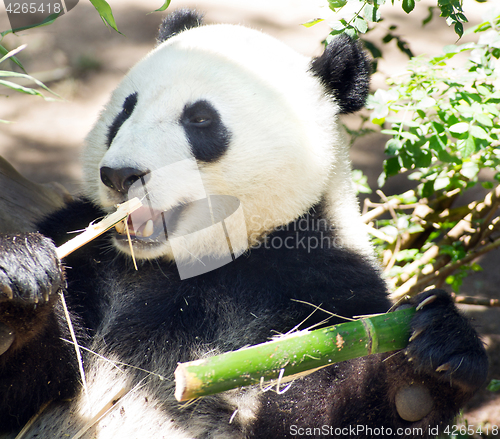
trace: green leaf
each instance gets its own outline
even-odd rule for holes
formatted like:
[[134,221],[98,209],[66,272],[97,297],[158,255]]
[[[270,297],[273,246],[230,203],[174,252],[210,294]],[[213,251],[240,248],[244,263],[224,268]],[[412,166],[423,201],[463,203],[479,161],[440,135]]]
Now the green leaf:
[[475,263],[473,263],[470,267],[471,270],[475,272],[482,272],[483,270],[483,269],[479,264]]
[[446,130],[445,129],[444,125],[436,121],[433,121],[431,122],[433,127],[436,131],[439,134]]
[[31,81],[35,82],[35,84],[49,92],[57,96],[58,96],[56,93],[51,90],[44,84],[40,81],[33,77],[29,75],[21,73],[9,71],[0,71],[0,77],[16,77],[30,80]]
[[398,174],[402,167],[400,162],[399,157],[394,157],[387,159],[384,164],[384,168],[385,174],[389,177]]
[[469,161],[463,163],[462,168],[460,171],[460,175],[461,174],[470,180],[474,180],[477,175],[479,171],[479,167],[476,163]]
[[418,255],[419,251],[418,249],[408,249],[404,250],[400,250],[396,255],[396,260],[399,261],[411,260],[411,261],[415,260],[416,256]]
[[0,85],[2,85],[9,88],[25,94],[36,95],[42,97],[44,96],[38,91],[34,89],[22,86],[18,84],[14,83],[10,81],[0,80]]
[[436,179],[434,182],[434,190],[438,191],[439,190],[447,188],[450,184],[450,178],[445,175],[437,178]]
[[371,42],[364,39],[362,39],[363,44],[365,47],[370,53],[373,58],[382,58],[382,51],[375,45]]
[[419,139],[420,138],[416,135],[412,133],[406,131],[402,131],[400,134],[401,137],[408,140],[413,143],[417,142]]
[[382,38],[382,42],[385,44],[389,43],[391,41],[395,38],[392,34],[389,33],[387,34]]
[[347,4],[347,0],[328,0],[329,6],[335,13],[336,11],[336,10],[343,7]]
[[367,3],[363,11],[363,15],[367,20],[372,22],[376,22],[380,21],[381,17],[380,11],[379,11],[378,7],[369,3]]
[[385,153],[388,155],[396,155],[399,150],[401,149],[402,145],[401,141],[396,139],[391,139],[389,140],[388,140],[385,146]]
[[427,168],[431,165],[432,159],[432,155],[429,151],[423,150],[416,156],[415,161],[415,163],[416,167],[421,168]]
[[324,19],[318,18],[319,19],[314,19],[307,21],[309,22],[302,23],[303,26],[307,28],[311,27],[323,21],[324,21]]
[[434,12],[435,6],[429,6],[428,9],[428,15],[422,22],[422,26],[424,26],[430,22],[433,18],[433,14]]
[[436,100],[429,96],[427,96],[417,102],[417,108],[425,109],[428,108],[432,107],[436,105]]
[[403,0],[402,5],[403,10],[408,14],[414,9],[415,5],[415,0]]
[[163,5],[159,8],[154,11],[157,12],[161,12],[166,10],[170,4],[171,2],[171,0],[166,0]]
[[359,32],[365,34],[368,29],[368,25],[366,21],[366,20],[361,17],[357,16],[354,21],[353,23],[353,27],[355,27]]
[[357,31],[353,26],[349,26],[345,28],[344,33],[350,37],[352,40],[357,39],[358,36]]
[[0,44],[0,55],[2,55],[2,59],[1,57],[0,62],[1,63],[7,59],[9,59],[15,63],[17,65],[25,72],[27,72],[26,71],[21,63],[17,58],[15,55],[24,49],[27,45],[24,44],[15,49],[11,50],[13,51],[9,51],[4,47]]
[[476,125],[472,125],[469,132],[471,136],[481,139],[486,139],[489,137],[487,132],[481,127]]
[[489,96],[493,93],[491,93],[490,89],[482,85],[478,85],[477,84],[476,89],[478,92],[480,94],[484,96]]
[[450,132],[454,133],[455,134],[462,134],[468,131],[469,129],[469,124],[465,122],[458,122],[460,123],[456,123],[449,127]]
[[452,12],[453,14],[453,8],[447,4],[446,5],[442,5],[441,2],[438,2],[441,12],[440,16],[443,17],[449,17]]
[[346,23],[340,20],[339,21],[335,21],[330,24],[331,30],[329,37],[327,37],[327,42],[329,43],[332,37],[339,34],[344,33],[344,32],[346,28]]
[[494,379],[493,378],[489,384],[488,383],[487,390],[488,390],[492,392],[496,392],[500,391],[500,380]]
[[487,115],[486,114],[478,113],[474,115],[475,120],[481,124],[487,127],[492,127],[493,125],[492,119]]
[[467,139],[460,141],[458,145],[458,148],[460,152],[462,157],[465,158],[469,157],[474,153],[476,148],[475,143],[474,137],[468,135]]
[[97,11],[101,17],[101,18],[106,25],[109,26],[119,33],[114,17],[112,13],[112,10],[109,4],[104,0],[90,0],[90,1]]
[[434,193],[434,181],[429,181],[425,182],[422,188],[422,197],[427,198],[431,197]]
[[463,24],[460,22],[455,22],[454,27],[455,33],[460,37],[462,37],[464,31]]
[[458,292],[463,282],[463,280],[461,276],[455,275],[451,275],[446,278],[446,283],[450,285],[453,289],[453,290]]
[[355,191],[358,193],[364,193],[368,194],[372,193],[372,191],[368,183],[367,176],[363,174],[364,173],[360,170],[356,170],[358,169],[352,171],[352,179],[354,186]]

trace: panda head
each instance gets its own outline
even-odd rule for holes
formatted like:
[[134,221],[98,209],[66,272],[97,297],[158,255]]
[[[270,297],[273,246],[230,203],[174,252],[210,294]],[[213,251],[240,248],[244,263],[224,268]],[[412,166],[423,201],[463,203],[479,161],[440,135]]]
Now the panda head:
[[[338,114],[356,111],[363,106],[369,86],[369,63],[359,45],[347,38],[333,39],[322,56],[311,61],[269,36],[244,27],[231,25],[201,25],[201,18],[194,12],[181,10],[167,18],[160,29],[159,45],[131,70],[116,89],[86,141],[83,162],[86,195],[99,206],[110,211],[135,191],[146,205],[137,211],[134,224],[129,223],[135,257],[145,259],[164,257],[174,259],[173,238],[183,239],[175,257],[177,262],[210,254],[217,257],[226,251],[227,242],[203,222],[210,218],[212,223],[223,222],[231,237],[232,252],[238,254],[255,244],[268,232],[294,220],[323,200],[333,211],[344,211],[354,203],[349,178],[349,161],[337,119]],[[121,230],[114,236],[114,244],[121,252],[130,253],[129,245]],[[167,223],[168,237],[164,232]]]

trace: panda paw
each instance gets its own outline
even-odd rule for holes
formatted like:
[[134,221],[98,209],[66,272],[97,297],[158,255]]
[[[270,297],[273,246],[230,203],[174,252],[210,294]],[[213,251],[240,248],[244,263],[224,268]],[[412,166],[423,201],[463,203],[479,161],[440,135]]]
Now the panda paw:
[[427,374],[448,382],[466,392],[474,392],[483,385],[486,380],[488,369],[488,360],[483,344],[467,319],[458,312],[449,294],[444,291],[435,289],[424,292],[411,299],[411,304],[417,309],[411,323],[411,330],[410,341],[405,353],[417,372]]
[[51,240],[37,233],[24,233],[13,235],[4,235],[0,237],[0,304],[8,302],[26,306],[34,306],[48,303],[64,285],[64,276],[61,265],[56,253],[56,248]]
[[51,315],[58,291],[65,286],[64,274],[53,243],[50,239],[36,233],[21,234],[0,236],[0,355],[17,349],[26,344],[44,329],[49,315]]

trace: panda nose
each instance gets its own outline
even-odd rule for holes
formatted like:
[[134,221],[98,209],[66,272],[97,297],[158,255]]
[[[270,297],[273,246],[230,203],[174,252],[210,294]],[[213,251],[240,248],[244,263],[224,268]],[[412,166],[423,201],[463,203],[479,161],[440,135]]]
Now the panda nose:
[[149,174],[150,170],[141,170],[129,167],[114,169],[116,168],[102,167],[100,171],[101,182],[108,187],[120,193],[125,194],[135,182]]

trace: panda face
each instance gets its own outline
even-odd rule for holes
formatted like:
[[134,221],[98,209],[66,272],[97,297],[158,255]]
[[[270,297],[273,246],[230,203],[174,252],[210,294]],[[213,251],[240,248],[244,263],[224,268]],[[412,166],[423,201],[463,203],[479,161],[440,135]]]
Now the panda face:
[[[173,235],[190,240],[189,250],[181,257],[196,258],[206,254],[219,255],[222,250],[209,229],[194,234],[206,220],[206,211],[194,207],[196,201],[216,194],[236,198],[242,204],[243,220],[233,226],[246,237],[233,250],[244,251],[264,234],[299,217],[317,203],[325,193],[335,170],[336,144],[343,145],[336,123],[337,105],[325,92],[319,80],[309,70],[311,61],[268,36],[239,26],[211,25],[184,31],[161,44],[132,69],[115,91],[97,123],[87,138],[83,158],[87,194],[95,203],[108,210],[127,199],[133,192],[148,203],[135,214],[135,224],[130,223],[135,257],[146,259],[159,257],[174,258],[170,242]],[[113,243],[121,252],[130,252],[122,226]],[[168,233],[164,234],[165,222],[169,224]]]

